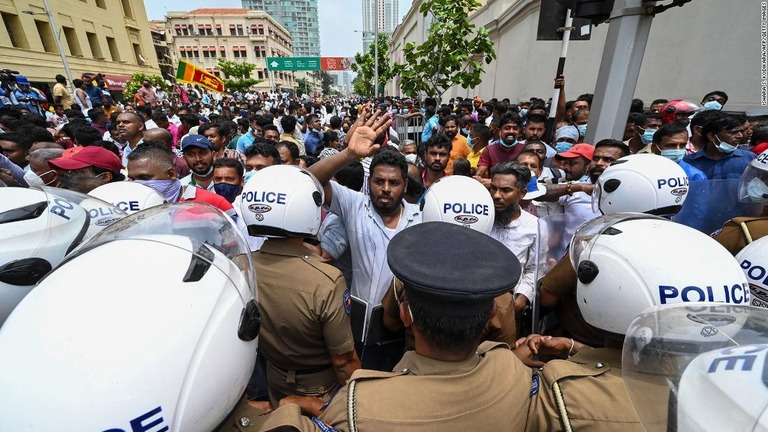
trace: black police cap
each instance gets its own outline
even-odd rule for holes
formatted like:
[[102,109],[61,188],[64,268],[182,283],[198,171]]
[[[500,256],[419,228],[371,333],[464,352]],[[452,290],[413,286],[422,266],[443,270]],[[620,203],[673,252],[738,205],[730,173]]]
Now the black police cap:
[[444,222],[426,222],[408,228],[397,234],[390,242],[387,252],[389,265],[394,275],[403,282],[408,296],[416,296],[428,304],[445,312],[465,315],[474,313],[488,305],[490,300],[514,289],[520,278],[521,266],[515,255],[501,243],[487,235],[469,228]]

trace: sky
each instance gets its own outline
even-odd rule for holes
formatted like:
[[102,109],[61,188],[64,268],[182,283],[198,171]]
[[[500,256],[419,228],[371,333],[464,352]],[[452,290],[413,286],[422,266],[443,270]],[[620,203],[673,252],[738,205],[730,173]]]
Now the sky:
[[[362,34],[353,32],[353,30],[362,30],[362,2],[358,0],[318,0],[321,44],[321,56],[329,56],[350,57],[362,50]],[[189,0],[144,0],[149,20],[163,19],[167,11],[186,11],[190,6]],[[195,8],[216,8],[241,7],[241,0],[198,0],[193,3]],[[400,16],[404,16],[410,8],[411,0],[399,0]]]

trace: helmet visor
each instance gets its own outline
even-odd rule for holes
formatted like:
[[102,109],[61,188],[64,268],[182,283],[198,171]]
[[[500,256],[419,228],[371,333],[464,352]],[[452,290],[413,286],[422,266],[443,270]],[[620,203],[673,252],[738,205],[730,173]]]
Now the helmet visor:
[[72,203],[78,205],[88,212],[89,218],[89,227],[83,239],[88,240],[109,226],[127,216],[126,212],[109,203],[97,198],[75,191],[53,187],[43,186],[41,189],[50,197],[54,197],[63,198]]
[[[730,385],[738,381],[738,375],[749,364],[763,376],[764,360],[768,345],[755,348],[755,344],[768,344],[768,310],[749,306],[717,305],[702,303],[686,303],[654,307],[646,311],[633,321],[625,338],[622,355],[622,374],[629,397],[646,431],[703,430],[719,430],[711,425],[691,428],[692,422],[706,424],[705,418],[714,415],[734,416],[730,421],[742,422],[746,418],[753,424],[764,408],[765,397],[759,397],[759,406],[753,410],[749,408],[751,395],[744,398],[744,394],[768,395],[768,388],[763,378],[749,379],[757,387],[752,390]],[[740,409],[734,409],[732,414],[725,414],[730,400],[737,401]],[[730,430],[752,430],[751,427],[734,427]],[[763,361],[758,362],[757,353],[762,353]]]
[[758,168],[751,163],[742,175],[739,185],[738,192],[738,200],[743,203],[751,203],[768,204],[768,171]]

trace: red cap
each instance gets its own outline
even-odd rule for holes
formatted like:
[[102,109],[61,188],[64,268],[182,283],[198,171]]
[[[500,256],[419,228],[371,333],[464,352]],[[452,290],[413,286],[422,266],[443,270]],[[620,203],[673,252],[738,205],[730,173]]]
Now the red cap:
[[122,168],[122,163],[119,157],[110,151],[98,146],[89,146],[85,147],[79,146],[68,149],[63,152],[61,157],[49,160],[49,165],[54,168],[64,170],[77,170],[92,166],[98,167],[113,172],[119,172]]
[[565,152],[556,154],[556,157],[560,158],[564,158],[568,159],[578,157],[583,157],[591,161],[593,157],[594,150],[594,146],[590,144],[584,143],[577,143],[572,148]]
[[759,155],[766,150],[768,150],[768,142],[761,142],[751,149],[751,151],[757,155]]

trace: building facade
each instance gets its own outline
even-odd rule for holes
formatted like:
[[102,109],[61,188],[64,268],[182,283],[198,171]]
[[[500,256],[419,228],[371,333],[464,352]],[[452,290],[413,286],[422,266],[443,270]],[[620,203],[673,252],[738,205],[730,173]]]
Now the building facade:
[[258,11],[264,11],[280,23],[290,33],[293,43],[293,54],[298,57],[320,57],[320,42],[318,8],[318,0],[242,0],[242,7]]
[[[159,67],[154,48],[143,0],[57,0],[49,2],[56,28],[60,33],[60,40],[74,78],[79,78],[85,73],[103,73],[110,90],[121,91],[133,73],[160,74]],[[39,0],[0,0],[0,56],[3,68],[15,70],[26,76],[35,86],[44,90],[53,85],[57,74],[66,75],[46,11]]]
[[391,34],[399,24],[399,0],[362,0],[363,14],[363,52],[367,52],[370,45],[374,41],[377,28],[379,33],[384,33]]
[[166,28],[164,20],[154,20],[150,22],[150,29],[155,52],[161,73],[164,79],[171,81],[174,79],[176,66],[173,63],[173,59],[171,55],[171,51],[168,45],[166,35]]
[[[634,96],[643,100],[647,107],[655,98],[686,99],[699,103],[704,95],[713,90],[723,90],[730,96],[725,110],[738,111],[760,106],[761,72],[760,60],[761,52],[759,35],[761,26],[759,2],[744,2],[744,7],[734,7],[735,3],[716,0],[697,0],[680,7],[674,7],[656,16],[653,20]],[[486,66],[481,85],[474,89],[452,88],[443,95],[444,101],[456,96],[469,97],[477,95],[484,99],[509,97],[512,101],[523,101],[533,97],[550,98],[561,47],[560,41],[536,41],[541,0],[489,0],[469,17],[471,22],[488,30],[499,58]],[[594,92],[609,25],[592,26],[590,41],[570,41],[565,70],[567,100],[575,99],[580,94]],[[391,60],[402,63],[403,46],[409,42],[422,43],[426,38],[431,17],[425,18],[417,11],[423,0],[415,0],[411,8],[394,33],[390,46]],[[388,84],[386,94],[402,95],[397,78]],[[728,28],[728,37],[704,30],[713,28]],[[685,28],[685,37],[680,33]]]
[[252,78],[262,80],[255,88],[261,91],[295,88],[295,78],[291,72],[267,72],[266,57],[289,57],[293,55],[293,43],[289,32],[273,18],[264,12],[245,9],[199,9],[188,12],[169,12],[166,17],[166,37],[174,66],[181,59],[225,78],[217,68],[218,59],[246,62],[256,65]]

